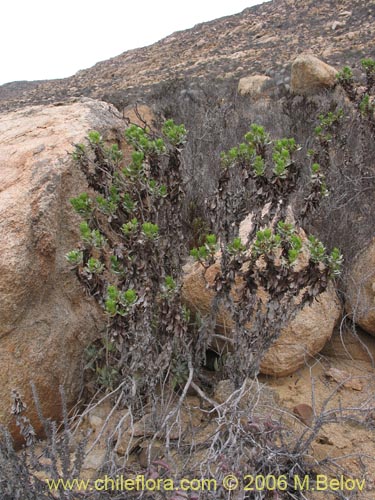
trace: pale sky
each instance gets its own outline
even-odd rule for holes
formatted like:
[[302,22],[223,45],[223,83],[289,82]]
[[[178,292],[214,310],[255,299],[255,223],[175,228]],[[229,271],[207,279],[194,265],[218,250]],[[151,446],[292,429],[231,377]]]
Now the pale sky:
[[52,0],[2,0],[0,31],[0,85],[8,82],[20,80],[37,80],[69,77],[79,70],[90,67],[98,62],[120,54],[130,49],[149,45],[179,30],[188,29],[199,23],[240,12],[246,8],[264,2],[260,0],[92,0],[65,0],[60,2]]

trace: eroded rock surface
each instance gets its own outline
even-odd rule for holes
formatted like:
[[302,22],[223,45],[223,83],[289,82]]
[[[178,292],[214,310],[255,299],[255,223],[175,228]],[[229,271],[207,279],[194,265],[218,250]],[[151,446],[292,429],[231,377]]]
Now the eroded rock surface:
[[123,121],[115,109],[106,103],[87,99],[62,106],[30,107],[0,116],[0,301],[0,422],[8,424],[11,420],[11,390],[16,388],[29,408],[32,422],[38,428],[30,390],[30,381],[34,381],[45,417],[58,418],[60,410],[59,386],[63,385],[68,404],[73,403],[81,388],[83,351],[90,341],[98,336],[104,325],[102,313],[95,301],[87,297],[73,272],[69,268],[65,258],[67,252],[76,247],[78,219],[70,207],[69,198],[88,189],[84,179],[69,155],[75,143],[82,142],[90,129],[106,130],[113,139],[123,126]]

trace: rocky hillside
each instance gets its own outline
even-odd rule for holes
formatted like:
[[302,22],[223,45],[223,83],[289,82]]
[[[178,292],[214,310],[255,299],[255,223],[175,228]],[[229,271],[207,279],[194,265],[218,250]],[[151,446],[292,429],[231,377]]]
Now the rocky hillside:
[[[40,82],[16,82],[0,86],[0,110],[7,111],[30,105],[60,103],[77,99],[83,96],[106,101],[116,106],[121,112],[137,103],[146,103],[159,119],[172,118],[185,124],[189,132],[189,139],[185,154],[186,175],[190,189],[189,194],[202,212],[205,195],[213,191],[217,176],[217,160],[221,151],[239,142],[251,122],[261,123],[275,136],[294,136],[302,144],[306,144],[319,112],[330,111],[333,105],[330,97],[311,98],[308,104],[290,93],[291,64],[299,53],[311,53],[337,69],[345,65],[351,66],[355,77],[363,80],[363,74],[360,70],[360,58],[375,56],[375,1],[326,0],[318,3],[313,1],[274,0],[258,6],[246,9],[241,13],[198,25],[191,29],[175,33],[151,46],[129,51],[82,71],[70,78]],[[356,227],[356,220],[371,220],[371,193],[355,180],[359,163],[363,169],[371,160],[370,152],[363,153],[349,125],[343,141],[352,141],[349,149],[353,162],[346,158],[345,163],[351,166],[350,181],[336,186],[330,202],[312,223],[315,231],[322,232],[335,244],[345,248],[351,259],[363,246],[369,237]],[[254,99],[238,91],[239,79],[254,75],[267,77],[265,99]],[[339,221],[340,207],[352,203],[353,213],[349,220]],[[358,236],[355,241],[345,242],[343,236],[354,230]],[[337,171],[331,170],[331,183],[339,170],[342,158],[337,158]],[[358,192],[362,193],[362,186],[366,195],[359,204]],[[327,216],[327,211],[338,212]]]
[[275,77],[276,84],[289,83],[289,65],[300,52],[310,51],[332,65],[356,64],[359,58],[365,56],[370,57],[375,55],[374,41],[375,37],[375,2],[371,0],[326,0],[318,3],[312,0],[274,0],[258,6],[246,9],[241,13],[198,25],[191,29],[173,34],[151,46],[132,50],[97,64],[92,68],[80,71],[70,78],[40,82],[17,82],[0,86],[0,109],[7,110],[26,105],[62,101],[72,97],[86,96],[111,102],[123,108],[135,98],[144,98],[158,82],[172,82],[177,79],[184,79],[186,92],[191,81],[215,81],[221,86],[226,87],[243,76],[260,73]]

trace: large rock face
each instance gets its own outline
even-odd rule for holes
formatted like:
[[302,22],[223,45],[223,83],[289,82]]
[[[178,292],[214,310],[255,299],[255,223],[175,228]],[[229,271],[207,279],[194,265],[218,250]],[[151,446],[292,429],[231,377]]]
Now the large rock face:
[[327,290],[323,293],[310,305],[306,305],[295,317],[286,328],[283,329],[280,336],[269,349],[265,355],[261,363],[261,373],[278,376],[284,376],[292,373],[305,365],[307,361],[320,352],[331,337],[335,326],[340,316],[341,310],[340,305],[333,286],[329,286]]
[[352,317],[354,322],[361,326],[367,332],[375,336],[375,237],[365,250],[358,255],[349,273],[347,281],[347,300],[346,307],[348,312]]
[[331,87],[335,84],[337,71],[331,66],[330,66],[311,54],[302,54],[294,60],[291,69],[291,89],[293,93],[304,95],[309,95],[325,88]]
[[63,385],[68,403],[73,403],[81,388],[83,350],[104,326],[104,319],[100,309],[93,300],[86,297],[74,274],[70,270],[65,258],[65,253],[75,247],[78,241],[77,228],[78,219],[70,207],[69,198],[87,189],[87,185],[68,154],[73,148],[73,144],[82,141],[90,129],[107,130],[115,135],[117,129],[124,127],[118,114],[111,105],[87,99],[62,106],[32,107],[0,116],[0,307],[0,423],[8,424],[12,419],[10,412],[12,388],[18,390],[29,408],[33,425],[38,425],[30,390],[30,380],[35,383],[45,416],[58,418],[60,409],[59,385]]

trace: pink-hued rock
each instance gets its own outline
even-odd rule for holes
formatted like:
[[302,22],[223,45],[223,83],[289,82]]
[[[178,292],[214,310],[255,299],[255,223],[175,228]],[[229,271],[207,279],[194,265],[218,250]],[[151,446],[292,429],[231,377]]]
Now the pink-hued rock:
[[80,219],[73,212],[68,199],[88,189],[85,180],[69,155],[75,143],[82,142],[90,129],[106,130],[115,135],[118,129],[124,128],[122,118],[112,106],[102,102],[85,99],[62,106],[38,106],[0,115],[0,366],[0,424],[12,423],[11,408],[11,390],[16,388],[27,405],[33,426],[39,427],[30,390],[30,381],[34,381],[45,417],[58,418],[60,413],[59,385],[63,385],[68,404],[73,404],[81,388],[83,351],[89,342],[98,336],[105,323],[101,310],[94,300],[87,297],[65,258],[65,254],[76,246],[79,238],[77,228]]

